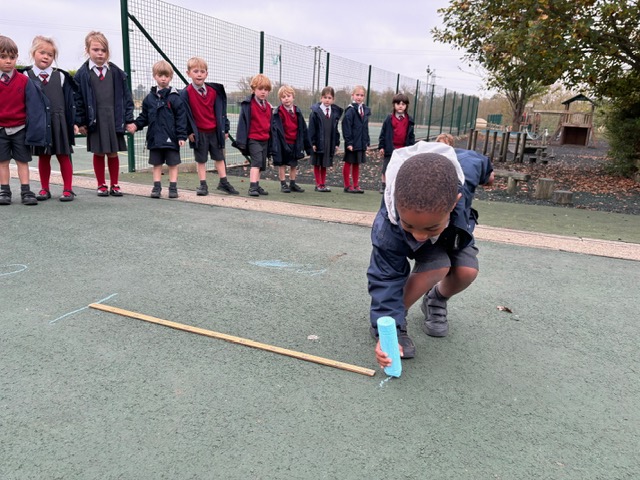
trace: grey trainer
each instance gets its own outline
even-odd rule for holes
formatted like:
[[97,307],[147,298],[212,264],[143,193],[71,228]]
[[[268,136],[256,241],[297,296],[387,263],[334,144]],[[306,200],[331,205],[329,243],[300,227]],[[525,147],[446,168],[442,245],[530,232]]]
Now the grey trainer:
[[433,287],[423,298],[421,305],[421,310],[425,316],[422,328],[427,335],[435,337],[443,337],[447,336],[449,327],[447,317],[447,299],[436,293],[436,287]]

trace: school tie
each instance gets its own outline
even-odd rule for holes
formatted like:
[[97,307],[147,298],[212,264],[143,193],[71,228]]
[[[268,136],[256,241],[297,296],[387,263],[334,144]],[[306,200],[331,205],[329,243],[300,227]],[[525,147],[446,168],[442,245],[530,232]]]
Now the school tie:
[[3,73],[2,76],[2,82],[6,84],[8,84],[10,80],[10,78],[8,74],[7,73]]
[[404,118],[404,115],[399,115],[398,118],[401,122]]
[[38,75],[41,77],[41,81],[43,85],[47,85],[48,83],[48,74],[44,72],[43,72]]
[[204,98],[206,95],[206,89],[203,87],[200,87],[199,86],[198,91]]
[[360,105],[359,108],[359,113],[362,119],[363,117],[364,119],[364,111],[362,105]]
[[99,66],[95,67],[98,69],[99,73],[99,80],[104,80],[103,67]]
[[329,108],[326,108],[325,113],[326,118],[330,118],[329,112]]
[[295,113],[293,109],[289,110],[288,109],[289,114],[293,117],[295,117]]

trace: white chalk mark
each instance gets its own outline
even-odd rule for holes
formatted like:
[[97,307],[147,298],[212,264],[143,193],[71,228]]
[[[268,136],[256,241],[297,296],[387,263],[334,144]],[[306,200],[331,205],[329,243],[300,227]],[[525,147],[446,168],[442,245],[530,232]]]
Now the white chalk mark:
[[15,268],[11,271],[0,273],[0,276],[5,276],[23,272],[24,271],[28,268],[27,265],[19,264],[7,264],[9,265],[4,265],[0,266],[0,269],[4,269],[6,267],[18,267],[16,268]]
[[380,382],[379,387],[382,388],[386,382],[388,382],[392,378],[394,377],[389,376],[388,377]]
[[320,275],[326,272],[328,269],[315,269],[310,265],[298,264],[294,263],[290,263],[279,260],[263,260],[261,261],[257,261],[249,262],[250,264],[264,268],[277,269],[290,270],[294,270],[295,273],[312,276]]
[[[65,314],[49,322],[49,324],[53,324],[62,319],[89,308],[88,304],[87,306],[78,309],[71,312]],[[93,303],[97,303],[99,304],[104,302],[108,300],[117,295],[117,293],[114,293],[105,298]]]

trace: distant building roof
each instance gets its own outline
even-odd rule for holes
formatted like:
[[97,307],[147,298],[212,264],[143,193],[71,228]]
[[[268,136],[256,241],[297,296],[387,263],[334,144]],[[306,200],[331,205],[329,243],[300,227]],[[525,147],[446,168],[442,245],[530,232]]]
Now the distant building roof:
[[589,102],[593,105],[595,105],[595,102],[589,98],[582,94],[579,94],[561,103],[564,105],[567,105],[572,103],[576,101],[585,101]]

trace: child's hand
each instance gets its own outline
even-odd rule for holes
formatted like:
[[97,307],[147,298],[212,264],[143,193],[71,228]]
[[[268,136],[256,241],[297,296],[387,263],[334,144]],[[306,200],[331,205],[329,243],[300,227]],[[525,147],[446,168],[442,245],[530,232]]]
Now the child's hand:
[[80,133],[80,127],[79,129],[78,125],[74,125],[74,135],[79,135]]
[[339,151],[339,147],[337,145],[335,148],[335,153],[336,155]]
[[353,151],[353,146],[349,146],[348,145],[347,150],[352,151]]
[[85,126],[82,126],[78,128],[78,130],[79,134],[83,135],[87,135],[87,130]]
[[195,142],[195,134],[193,133],[191,133],[188,138],[190,142]]
[[126,128],[128,133],[133,134],[137,131],[137,128],[135,124],[131,123],[132,124],[127,124]]
[[317,150],[315,145],[312,146],[314,152],[318,151]]
[[[380,342],[378,341],[375,348],[375,354],[377,363],[379,364],[381,368],[384,368],[391,365],[392,361],[381,349]],[[401,345],[399,345],[400,354],[401,358],[403,355],[403,349]]]
[[179,142],[178,142],[180,147],[183,147],[185,144],[186,143],[185,140],[179,140]]

